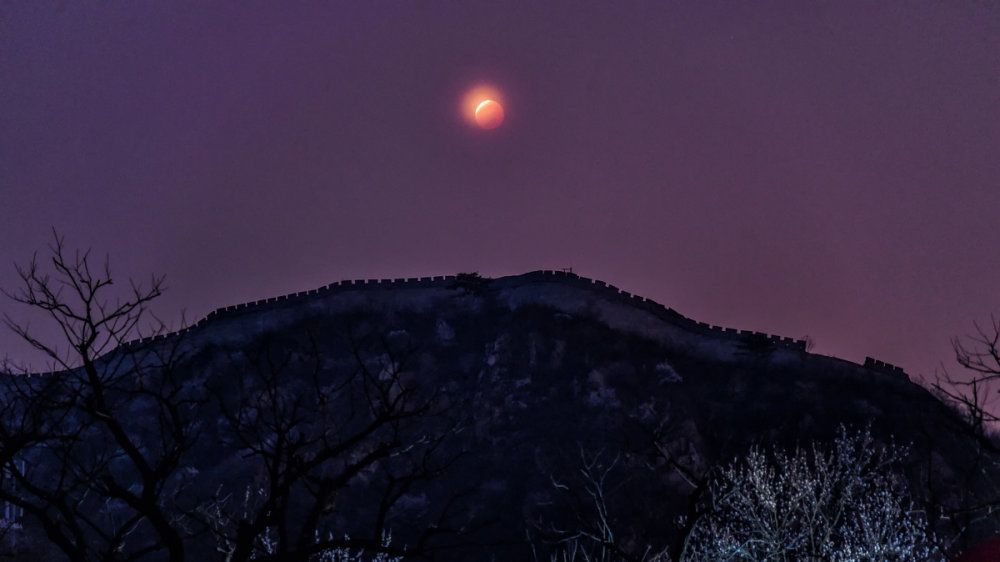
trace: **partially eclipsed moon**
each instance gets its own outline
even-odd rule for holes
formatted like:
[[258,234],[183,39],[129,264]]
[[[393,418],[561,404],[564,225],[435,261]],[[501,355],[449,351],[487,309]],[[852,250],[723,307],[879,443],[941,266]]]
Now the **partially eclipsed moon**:
[[475,119],[477,124],[484,129],[494,129],[500,126],[504,119],[504,110],[500,103],[491,99],[487,99],[479,103],[475,110]]

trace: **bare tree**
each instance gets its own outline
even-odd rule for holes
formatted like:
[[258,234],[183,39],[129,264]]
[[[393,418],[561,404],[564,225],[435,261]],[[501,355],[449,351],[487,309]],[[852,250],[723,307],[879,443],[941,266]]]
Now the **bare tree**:
[[[567,479],[558,479],[553,475],[549,476],[552,486],[564,499],[572,514],[572,520],[562,523],[536,521],[533,525],[541,540],[555,546],[554,551],[549,554],[551,562],[665,562],[669,560],[666,550],[658,551],[647,545],[636,548],[627,544],[619,537],[616,517],[611,513],[612,497],[623,482],[615,473],[622,458],[621,452],[609,459],[603,451],[588,455],[581,445],[579,451],[580,462],[576,474]],[[528,538],[532,545],[534,559],[539,560],[538,546],[529,529]]]
[[[250,500],[236,503],[225,500],[234,490],[220,490],[220,495],[200,508],[228,561],[309,560],[321,553],[351,548],[394,555],[420,553],[432,535],[455,530],[446,525],[451,512],[444,506],[407,548],[388,546],[381,539],[389,532],[388,523],[416,485],[440,477],[463,452],[452,440],[462,428],[445,414],[447,399],[438,388],[424,384],[407,370],[407,361],[413,350],[407,342],[392,342],[380,336],[348,334],[342,347],[351,355],[350,364],[327,366],[319,358],[333,356],[318,349],[314,337],[307,337],[303,348],[276,347],[262,340],[255,357],[231,361],[239,375],[214,377],[220,383],[210,388],[224,423],[221,436],[227,446],[241,452],[244,472],[253,480]],[[335,509],[344,497],[363,493],[366,497],[367,509],[355,509],[348,521]]]
[[933,480],[928,479],[928,487],[931,502],[941,514],[941,519],[955,529],[955,533],[964,537],[995,533],[1000,523],[1000,444],[996,430],[999,421],[997,395],[1000,390],[1000,319],[992,316],[988,325],[973,322],[974,332],[961,338],[953,338],[952,343],[956,361],[961,368],[961,373],[953,373],[943,367],[933,387],[940,399],[955,408],[963,419],[955,424],[955,430],[974,442],[974,457],[966,464],[965,483],[957,490],[935,490]]
[[[190,532],[172,505],[187,483],[179,477],[184,459],[198,435],[189,413],[201,398],[185,389],[175,375],[175,348],[148,349],[128,342],[138,336],[149,315],[147,305],[161,294],[162,278],[153,277],[148,286],[132,284],[126,295],[111,301],[112,279],[108,265],[95,269],[87,252],[67,253],[62,238],[55,234],[46,268],[34,257],[28,265],[17,270],[23,284],[18,292],[4,292],[13,300],[45,313],[61,334],[62,342],[47,342],[7,315],[4,321],[16,334],[49,357],[56,372],[33,376],[8,372],[0,377],[0,464],[3,468],[0,499],[22,510],[26,521],[41,527],[49,541],[71,560],[138,560],[153,557],[178,562],[185,559],[184,539]],[[141,416],[142,424],[129,422]]]
[[[153,278],[146,287],[132,283],[125,295],[115,299],[110,267],[95,268],[88,252],[68,252],[58,234],[44,263],[36,257],[18,271],[24,287],[6,296],[48,315],[61,335],[56,342],[44,341],[25,326],[6,316],[6,325],[52,360],[53,372],[33,375],[7,365],[0,379],[0,501],[22,514],[25,538],[35,539],[41,557],[58,554],[73,562],[207,559],[220,556],[227,561],[309,561],[384,560],[424,550],[435,535],[460,532],[453,522],[462,498],[432,506],[420,504],[419,487],[437,479],[462,456],[464,449],[456,444],[462,425],[446,409],[455,398],[407,369],[413,345],[374,329],[351,331],[334,354],[308,336],[302,346],[251,341],[244,347],[222,350],[189,345],[181,335],[138,340],[164,330],[153,318],[154,333],[141,331],[150,316],[148,305],[162,293],[162,278]],[[391,545],[387,540],[392,520],[411,524],[404,546]],[[21,541],[18,556],[27,556],[27,542]],[[292,338],[280,330],[266,337]],[[211,355],[206,364],[194,358]]]
[[1000,419],[997,414],[997,405],[993,402],[998,392],[997,382],[1000,377],[1000,319],[993,316],[988,327],[974,322],[974,333],[963,338],[953,338],[952,344],[957,364],[966,371],[965,376],[952,375],[945,368],[934,386],[940,395],[954,404],[964,413],[975,435],[985,439],[982,445],[991,447],[995,452],[1000,453],[1000,448],[995,447],[989,437],[990,431]]

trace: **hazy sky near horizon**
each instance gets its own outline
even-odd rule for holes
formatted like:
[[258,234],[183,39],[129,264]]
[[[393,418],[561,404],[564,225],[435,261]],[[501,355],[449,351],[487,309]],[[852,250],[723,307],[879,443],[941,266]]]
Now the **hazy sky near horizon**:
[[[155,311],[170,322],[198,319],[217,307],[308,289],[343,279],[427,276],[476,271],[489,277],[565,267],[655,300],[701,322],[816,340],[816,351],[861,363],[867,354],[925,376],[952,360],[949,340],[1000,310],[1000,5],[983,2],[365,2],[21,2],[0,5],[0,287],[17,287],[13,266],[50,242],[54,227],[74,246],[108,254],[118,277],[166,276],[168,289]],[[484,81],[503,92],[507,121],[493,131],[476,130],[459,115],[462,95]],[[3,326],[0,352],[26,353]],[[4,300],[0,310],[21,319],[24,311]]]

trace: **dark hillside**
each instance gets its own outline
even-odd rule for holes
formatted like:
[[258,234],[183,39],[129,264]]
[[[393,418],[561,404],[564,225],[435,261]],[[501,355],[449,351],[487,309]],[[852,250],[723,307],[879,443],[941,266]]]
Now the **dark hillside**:
[[[880,440],[913,444],[905,469],[913,494],[934,507],[967,505],[987,484],[976,470],[978,446],[964,434],[961,419],[924,389],[890,367],[873,368],[806,352],[802,341],[700,325],[662,306],[572,274],[537,272],[489,281],[473,275],[393,282],[342,283],[315,291],[220,310],[180,334],[133,344],[133,348],[163,349],[174,345],[184,353],[178,367],[187,388],[202,397],[199,440],[183,459],[189,475],[182,503],[195,510],[205,498],[244,495],[271,482],[267,455],[279,446],[250,427],[267,411],[260,400],[289,405],[287,419],[297,420],[290,440],[306,435],[331,441],[365,431],[364,405],[376,388],[389,400],[403,395],[419,408],[384,427],[369,444],[320,465],[290,495],[289,529],[306,528],[313,517],[335,536],[370,537],[387,527],[395,544],[421,548],[430,560],[531,560],[528,536],[539,546],[586,529],[597,515],[587,486],[602,480],[609,521],[623,550],[639,551],[643,545],[668,546],[679,538],[678,518],[688,512],[692,495],[711,468],[744,454],[752,444],[796,445],[833,438],[839,426],[866,427]],[[315,486],[343,484],[342,492],[314,513],[307,508]],[[350,463],[391,441],[395,452],[352,473]],[[966,521],[934,519],[943,535],[953,534]],[[214,546],[203,536],[191,539],[195,551],[210,552]],[[991,529],[969,527],[970,537]],[[138,409],[135,420],[155,414]]]

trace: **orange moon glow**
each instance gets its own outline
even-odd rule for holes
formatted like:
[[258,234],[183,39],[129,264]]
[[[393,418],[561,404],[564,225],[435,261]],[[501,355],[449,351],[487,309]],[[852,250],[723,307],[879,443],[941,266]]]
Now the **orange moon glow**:
[[471,125],[486,130],[491,130],[500,126],[505,118],[504,106],[507,102],[502,92],[495,86],[483,83],[479,83],[465,91],[462,97],[460,113],[462,117]]
[[475,119],[478,125],[485,129],[494,129],[500,126],[504,119],[504,111],[502,105],[491,99],[487,99],[478,104],[475,111]]

